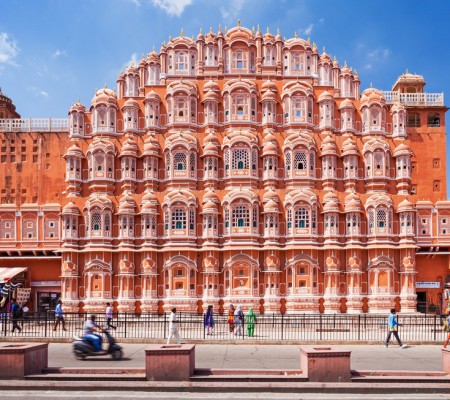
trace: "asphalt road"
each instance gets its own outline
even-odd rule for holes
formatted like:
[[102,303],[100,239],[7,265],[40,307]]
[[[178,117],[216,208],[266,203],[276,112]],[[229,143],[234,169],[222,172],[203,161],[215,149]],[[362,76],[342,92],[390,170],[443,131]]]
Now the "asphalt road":
[[[197,344],[196,349],[196,368],[236,369],[300,369],[300,361],[299,346],[289,345],[251,345],[229,344],[224,345],[208,344]],[[436,371],[442,370],[441,346],[435,345],[418,345],[410,346],[405,349],[399,349],[397,345],[393,345],[386,349],[383,345],[356,345],[342,346],[333,346],[333,347],[351,350],[351,368],[355,370]],[[50,343],[49,348],[49,367],[99,367],[144,368],[146,344],[122,344],[125,358],[120,361],[113,361],[109,356],[93,357],[83,361],[76,360],[72,352],[72,345],[67,343]]]

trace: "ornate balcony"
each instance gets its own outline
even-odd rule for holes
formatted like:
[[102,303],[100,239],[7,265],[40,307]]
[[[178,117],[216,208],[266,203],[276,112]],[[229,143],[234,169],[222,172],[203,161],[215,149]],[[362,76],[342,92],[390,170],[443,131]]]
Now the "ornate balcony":
[[405,106],[418,107],[444,107],[444,93],[402,93],[395,91],[384,91],[382,92],[387,104],[393,104],[399,101]]
[[23,118],[21,119],[0,119],[0,132],[69,132],[69,118]]

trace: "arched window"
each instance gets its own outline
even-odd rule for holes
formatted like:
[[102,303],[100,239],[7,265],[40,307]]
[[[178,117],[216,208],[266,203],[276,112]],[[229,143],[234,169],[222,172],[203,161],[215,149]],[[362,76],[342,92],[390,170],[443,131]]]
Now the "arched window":
[[249,208],[246,206],[235,206],[237,207],[233,208],[232,215],[232,226],[235,227],[249,227],[250,225],[250,215]]
[[185,209],[177,208],[176,208],[172,210],[172,230],[175,230],[186,229],[187,225],[187,218],[186,214],[187,214]]
[[174,170],[176,170],[183,171],[187,169],[187,158],[185,153],[175,153],[174,156]]
[[92,213],[91,222],[91,229],[94,233],[100,234],[102,229],[102,220],[100,212],[94,212]]
[[309,215],[309,210],[306,208],[301,207],[295,210],[295,228],[309,228],[310,224]]

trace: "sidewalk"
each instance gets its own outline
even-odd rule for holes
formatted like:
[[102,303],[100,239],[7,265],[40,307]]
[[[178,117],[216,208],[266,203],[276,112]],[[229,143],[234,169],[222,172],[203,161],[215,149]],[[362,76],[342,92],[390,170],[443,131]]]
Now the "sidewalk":
[[[281,345],[213,344],[196,344],[196,368],[238,369],[300,369],[300,364],[299,345]],[[391,342],[391,346],[387,349],[382,345],[336,345],[337,348],[348,349],[352,352],[351,359],[351,369],[356,370],[429,371],[442,371],[441,345],[416,345],[400,350],[397,345]],[[121,344],[124,349],[124,359],[120,361],[114,361],[108,356],[88,358],[86,361],[76,360],[72,352],[72,345],[67,343],[50,343],[49,348],[49,367],[73,367],[106,368],[110,367],[121,368],[144,368],[146,344]]]

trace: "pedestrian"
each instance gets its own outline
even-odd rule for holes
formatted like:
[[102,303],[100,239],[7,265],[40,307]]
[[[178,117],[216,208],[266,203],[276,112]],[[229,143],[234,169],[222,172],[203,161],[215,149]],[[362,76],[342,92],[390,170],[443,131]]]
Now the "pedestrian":
[[55,314],[56,320],[53,331],[56,331],[59,325],[61,321],[63,329],[64,331],[68,330],[66,329],[64,316],[62,308],[62,302],[63,301],[59,300],[55,309]]
[[443,348],[446,348],[450,340],[450,316],[449,314],[446,318],[446,325],[447,333],[447,337],[444,343]]
[[240,305],[238,305],[237,308],[234,313],[234,322],[236,326],[236,330],[235,335],[239,336],[244,335],[244,314]]
[[229,332],[232,333],[233,333],[235,328],[234,319],[234,315],[235,309],[233,305],[234,304],[230,304],[229,312],[228,313],[228,317],[227,321],[229,326]]
[[209,305],[207,309],[207,311],[205,315],[204,325],[207,331],[206,335],[212,335],[213,333],[215,323],[214,318],[213,306],[211,305]]
[[170,344],[171,337],[175,337],[177,345],[178,343],[179,345],[181,341],[180,336],[178,329],[178,320],[176,312],[178,310],[175,308],[173,308],[169,317],[169,335],[167,340],[167,344]]
[[398,326],[400,326],[396,318],[396,313],[395,309],[391,309],[391,313],[388,320],[389,331],[388,332],[385,343],[385,347],[388,348],[389,343],[391,335],[393,333],[401,349],[406,348],[406,345],[402,344],[398,334]]
[[106,304],[106,310],[107,326],[107,330],[108,328],[117,329],[115,328],[117,327],[112,325],[113,315],[113,309],[110,303],[108,301]]
[[19,325],[18,322],[22,314],[21,309],[22,311],[21,306],[17,303],[15,299],[13,299],[11,305],[11,310],[12,330],[12,334],[17,329],[20,333],[22,329]]
[[252,306],[251,308],[250,306],[249,311],[246,317],[247,331],[249,337],[255,336],[254,335],[254,329],[256,321],[256,314],[255,316]]

